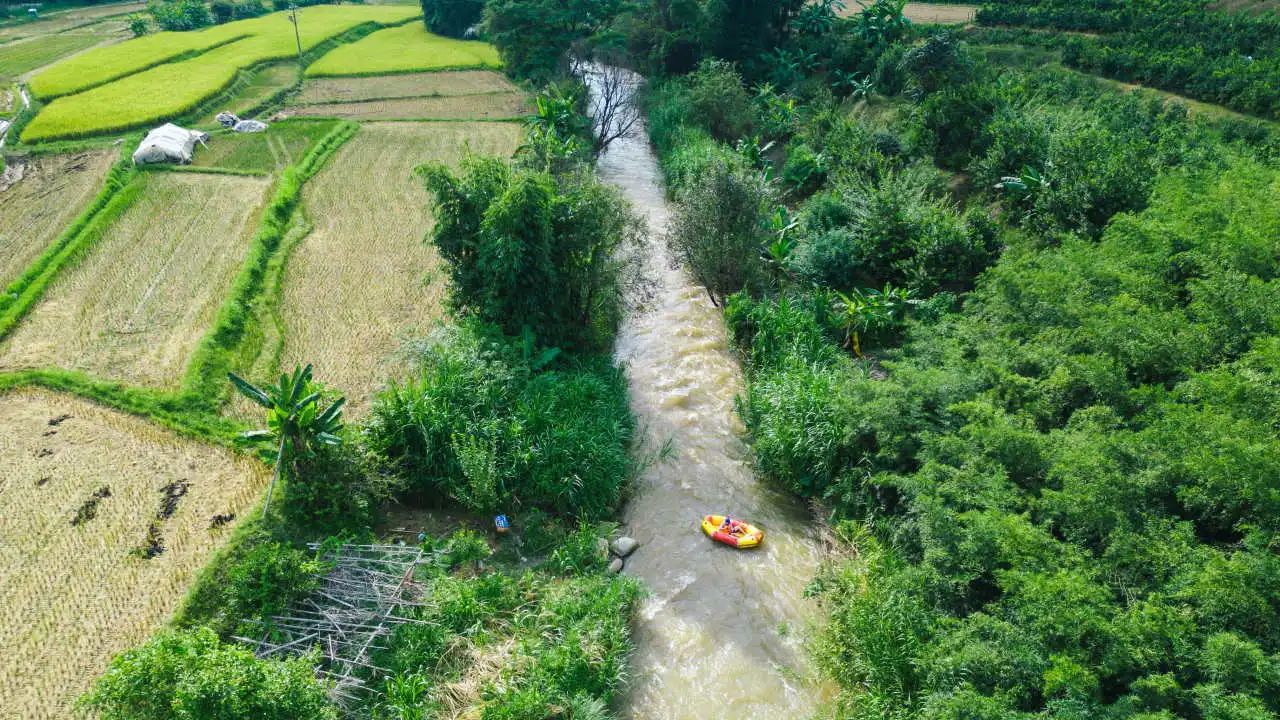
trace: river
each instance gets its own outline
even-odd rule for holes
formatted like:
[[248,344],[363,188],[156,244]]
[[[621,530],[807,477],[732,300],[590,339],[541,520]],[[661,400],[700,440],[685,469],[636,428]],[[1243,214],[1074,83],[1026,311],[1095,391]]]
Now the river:
[[[634,720],[691,720],[708,716],[768,720],[799,720],[815,712],[820,695],[802,645],[813,614],[801,592],[817,571],[820,546],[808,511],[791,497],[772,489],[755,476],[734,403],[743,386],[742,372],[729,346],[721,313],[682,270],[672,268],[663,241],[670,212],[655,156],[642,127],[612,143],[597,161],[598,176],[617,187],[647,221],[646,261],[655,285],[641,306],[632,308],[619,331],[615,357],[626,368],[632,408],[645,437],[642,455],[651,457],[668,440],[673,450],[644,470],[624,514],[625,526],[641,546],[627,562],[625,572],[642,580],[649,592],[635,619],[630,689],[624,714]],[[743,552],[712,542],[698,530],[702,514],[725,512],[761,525],[767,532],[762,548]]]

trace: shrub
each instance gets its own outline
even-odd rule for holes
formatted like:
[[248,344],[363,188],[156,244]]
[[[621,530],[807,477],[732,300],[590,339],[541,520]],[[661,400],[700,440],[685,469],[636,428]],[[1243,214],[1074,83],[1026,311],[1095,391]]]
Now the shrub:
[[523,168],[512,168],[499,159],[468,156],[457,173],[440,165],[419,170],[435,200],[438,217],[430,239],[448,264],[452,305],[457,309],[492,324],[513,336],[529,331],[544,345],[588,349],[608,347],[620,315],[621,295],[637,268],[630,254],[636,246],[640,223],[619,194],[583,172],[562,177]]
[[774,199],[772,188],[757,173],[724,161],[713,161],[700,176],[691,180],[686,190],[680,194],[667,241],[672,256],[687,268],[696,281],[705,288],[714,303],[721,304],[728,295],[743,289],[759,290],[768,282],[761,254],[769,238],[768,219],[772,214]]
[[148,6],[148,10],[161,30],[176,31],[188,31],[208,26],[214,23],[214,18],[208,6],[201,0],[152,0]]
[[591,518],[605,517],[620,501],[631,467],[627,451],[633,428],[622,373],[603,357],[572,360],[562,369],[535,372],[531,364],[543,361],[524,356],[506,341],[482,338],[473,328],[440,334],[418,350],[421,369],[418,378],[402,386],[394,386],[378,396],[366,431],[373,450],[394,465],[407,482],[407,490],[422,499],[451,500],[479,512],[510,511],[522,507]]
[[128,18],[128,29],[133,37],[140,37],[146,34],[150,31],[150,24],[147,18],[140,13],[133,13]]
[[232,17],[237,20],[258,17],[266,14],[271,11],[263,4],[262,0],[243,0],[233,5]]
[[471,28],[480,22],[484,6],[483,0],[420,0],[426,26],[432,32],[451,37],[460,38]]
[[214,0],[209,7],[212,17],[213,23],[218,24],[226,23],[233,19],[235,3],[230,0]]
[[241,646],[222,644],[211,630],[201,629],[189,631],[163,632],[147,643],[114,658],[105,674],[82,703],[106,720],[229,720],[252,717],[264,720],[295,720],[302,718],[337,720],[337,709],[328,702],[324,687],[313,677],[313,659],[305,657],[283,660],[258,660],[250,649]]

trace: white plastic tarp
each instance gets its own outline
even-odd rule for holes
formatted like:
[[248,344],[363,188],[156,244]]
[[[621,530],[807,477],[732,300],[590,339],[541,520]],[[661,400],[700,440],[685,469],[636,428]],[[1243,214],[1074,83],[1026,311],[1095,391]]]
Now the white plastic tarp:
[[202,132],[188,130],[167,122],[166,124],[149,132],[133,155],[134,164],[172,163],[187,164],[192,160],[195,144],[206,140],[209,136]]

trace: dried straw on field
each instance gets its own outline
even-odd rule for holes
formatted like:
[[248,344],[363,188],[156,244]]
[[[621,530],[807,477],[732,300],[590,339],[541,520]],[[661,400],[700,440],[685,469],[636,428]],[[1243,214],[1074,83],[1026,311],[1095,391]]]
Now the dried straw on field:
[[112,151],[95,151],[64,155],[35,156],[25,160],[13,160],[8,175],[12,178],[22,177],[5,190],[9,182],[0,177],[0,288],[17,278],[27,267],[72,221],[92,200],[100,188],[114,157]]
[[170,389],[178,386],[189,354],[208,330],[231,281],[243,262],[268,185],[264,179],[189,173],[149,173],[140,180],[147,184],[133,205],[122,214],[78,265],[63,272],[32,312],[0,347],[0,369],[51,367],[80,370],[109,379]]
[[295,116],[336,118],[354,120],[405,120],[420,119],[443,120],[499,120],[519,118],[528,115],[531,109],[525,94],[501,92],[480,94],[438,97],[406,98],[345,103],[332,103],[292,106],[286,112]]
[[[43,392],[23,391],[0,396],[0,575],[0,717],[33,720],[70,717],[69,706],[103,670],[111,655],[141,642],[170,617],[196,574],[231,528],[209,529],[214,514],[246,515],[268,479],[267,468],[253,460],[177,437],[140,419],[80,400]],[[147,560],[130,552],[145,545],[151,523],[155,522],[165,551]],[[71,522],[86,502],[105,487],[109,492],[95,504],[93,517],[74,527]],[[174,495],[187,483],[170,517],[158,518],[168,485]]]
[[520,126],[509,123],[393,123],[366,125],[304,189],[304,207],[315,229],[293,252],[286,269],[281,311],[285,334],[283,366],[313,362],[316,378],[347,394],[352,404],[348,414],[359,415],[368,407],[368,398],[395,368],[394,357],[405,334],[429,327],[440,317],[444,283],[434,251],[423,240],[432,223],[425,188],[412,173],[415,166],[429,162],[456,162],[468,145],[474,152],[503,156],[512,155],[521,138]]
[[302,105],[322,103],[353,102],[417,97],[470,95],[479,93],[518,92],[518,88],[498,72],[478,70],[466,71],[434,72],[376,76],[327,78],[309,78],[294,101]]

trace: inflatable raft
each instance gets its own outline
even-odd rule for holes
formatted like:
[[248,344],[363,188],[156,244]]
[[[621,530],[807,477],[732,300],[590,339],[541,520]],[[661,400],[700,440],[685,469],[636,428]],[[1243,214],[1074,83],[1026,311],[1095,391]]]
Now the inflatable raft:
[[725,519],[725,515],[707,515],[702,520],[701,527],[704,533],[712,539],[730,546],[741,549],[756,547],[763,541],[765,531],[755,526],[740,520],[732,520],[732,530],[721,529]]

